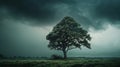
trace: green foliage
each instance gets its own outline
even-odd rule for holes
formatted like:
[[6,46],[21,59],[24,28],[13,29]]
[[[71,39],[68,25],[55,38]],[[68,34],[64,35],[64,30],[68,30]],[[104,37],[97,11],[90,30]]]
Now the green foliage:
[[92,48],[90,46],[89,40],[90,42],[91,38],[87,31],[83,29],[82,29],[81,25],[76,22],[73,18],[69,17],[64,17],[64,19],[53,28],[52,32],[49,33],[46,37],[47,40],[49,40],[49,44],[48,47],[52,49],[64,51],[63,52],[65,55],[69,49],[70,50],[76,48],[81,48],[81,46],[84,46],[88,48]]

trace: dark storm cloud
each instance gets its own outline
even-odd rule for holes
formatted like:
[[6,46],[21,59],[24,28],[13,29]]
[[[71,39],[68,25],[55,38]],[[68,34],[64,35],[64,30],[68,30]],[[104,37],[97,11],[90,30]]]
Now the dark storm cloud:
[[[118,0],[0,0],[0,13],[2,17],[1,19],[3,19],[7,17],[12,16],[9,18],[15,19],[19,19],[22,23],[21,19],[29,21],[27,23],[27,24],[36,25],[52,24],[59,21],[61,19],[65,16],[71,16],[75,18],[77,22],[78,22],[86,28],[92,27],[98,29],[102,29],[104,24],[106,23],[106,21],[103,20],[109,20],[109,23],[108,22],[107,23],[114,24],[119,24],[119,22],[116,22],[120,20],[120,1]],[[3,11],[5,8],[7,12]],[[26,23],[25,21],[24,23]],[[10,16],[7,16],[8,15]]]
[[1,2],[1,6],[3,6],[7,8],[12,14],[13,15],[16,17],[20,16],[21,18],[21,16],[25,17],[23,16],[27,17],[37,19],[35,18],[42,20],[48,19],[49,18],[54,17],[54,12],[56,12],[52,10],[51,6],[46,6],[46,3],[42,0],[41,2],[37,2],[37,0],[1,0],[0,4]]
[[101,1],[97,6],[95,10],[96,16],[101,19],[106,19],[110,21],[111,21],[112,24],[120,24],[119,20],[120,22],[120,0],[101,0]]
[[51,21],[52,18],[52,21],[56,19],[55,18],[57,10],[54,8],[55,4],[65,3],[69,3],[70,4],[74,2],[75,1],[71,1],[65,0],[66,1],[62,0],[0,0],[0,5],[2,8],[6,8],[12,16],[13,16],[18,19],[22,17],[28,18],[29,19],[33,19],[41,21],[46,21],[44,22]]

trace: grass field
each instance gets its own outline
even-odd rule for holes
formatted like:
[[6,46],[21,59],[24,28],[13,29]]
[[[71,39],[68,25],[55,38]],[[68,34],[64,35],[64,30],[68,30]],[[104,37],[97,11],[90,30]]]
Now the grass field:
[[3,59],[5,60],[0,60],[0,67],[120,67],[120,58],[76,58],[78,59],[74,59],[60,60],[29,60],[31,59],[25,60],[9,60],[7,59],[8,60]]

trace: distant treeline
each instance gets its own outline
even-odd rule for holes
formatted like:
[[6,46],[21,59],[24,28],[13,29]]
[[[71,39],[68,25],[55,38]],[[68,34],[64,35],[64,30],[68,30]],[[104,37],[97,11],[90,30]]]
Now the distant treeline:
[[48,57],[33,57],[27,56],[29,57],[21,56],[14,56],[8,57],[1,54],[0,55],[0,59],[48,59]]
[[9,59],[48,59],[48,57],[30,57],[18,56],[14,56],[12,57],[6,57]]
[[[27,56],[28,57],[24,56],[13,56],[9,57],[2,54],[0,54],[0,59],[14,59],[12,60],[17,59],[52,59],[50,60],[54,59],[52,60],[57,59],[63,59],[63,57],[59,55],[54,54],[52,55],[50,56],[52,57],[46,57],[42,56],[44,57],[38,57],[40,56],[35,57]],[[67,58],[72,60],[73,58],[74,60],[77,59],[120,59],[120,57],[69,57]]]

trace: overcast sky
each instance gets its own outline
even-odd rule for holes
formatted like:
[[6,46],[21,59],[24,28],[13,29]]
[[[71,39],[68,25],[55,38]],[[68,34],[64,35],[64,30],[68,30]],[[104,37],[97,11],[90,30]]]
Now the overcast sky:
[[8,56],[49,56],[53,54],[62,54],[62,52],[53,50],[51,50],[47,47],[48,43],[46,39],[46,35],[51,31],[54,26],[62,20],[64,16],[69,16],[73,17],[76,21],[82,25],[82,27],[88,31],[92,37],[91,44],[92,49],[88,49],[82,46],[82,50],[77,49],[69,51],[68,54],[69,56],[84,57],[120,57],[120,9],[120,0],[0,0],[0,54],[2,54]]

